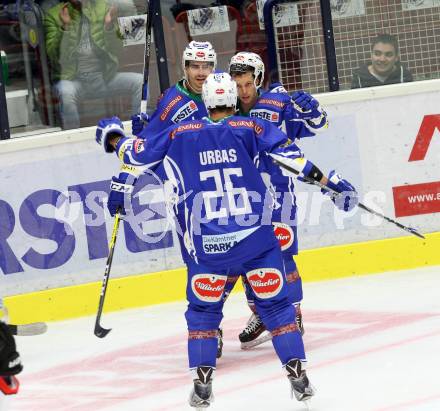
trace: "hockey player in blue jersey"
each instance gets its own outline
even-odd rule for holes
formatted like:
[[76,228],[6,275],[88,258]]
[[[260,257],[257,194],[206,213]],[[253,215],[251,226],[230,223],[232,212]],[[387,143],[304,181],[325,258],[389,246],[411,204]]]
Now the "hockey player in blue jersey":
[[304,369],[305,357],[302,337],[295,323],[295,309],[288,296],[287,281],[280,249],[269,219],[264,219],[270,213],[267,189],[255,164],[261,153],[271,153],[303,175],[312,177],[338,192],[350,190],[334,199],[345,203],[356,202],[355,189],[346,180],[330,181],[310,161],[306,160],[295,144],[287,145],[287,137],[274,126],[260,120],[234,116],[237,97],[236,85],[225,72],[209,75],[203,87],[203,99],[209,111],[210,119],[186,122],[173,126],[154,136],[142,136],[147,140],[135,140],[126,138],[120,122],[117,118],[101,121],[96,137],[107,153],[115,151],[123,163],[123,172],[112,178],[108,207],[111,214],[125,213],[136,178],[146,168],[153,170],[162,165],[168,181],[174,185],[175,192],[183,201],[174,204],[175,213],[188,255],[187,310],[189,366],[193,373],[194,385],[189,404],[197,408],[207,408],[212,400],[212,382],[216,366],[217,330],[222,318],[223,296],[228,273],[244,272],[253,293],[257,312],[272,336],[273,346],[285,369],[293,392],[299,401],[305,401],[315,394]]
[[133,135],[138,136],[145,127],[150,135],[156,134],[173,124],[186,120],[200,119],[207,116],[207,112],[201,97],[202,86],[207,77],[216,67],[216,53],[212,46],[209,42],[203,42],[191,41],[187,46],[183,52],[182,59],[182,66],[184,78],[176,84],[165,91],[159,99],[157,107],[153,114],[149,117],[146,113],[142,113],[132,116],[132,131]]
[[[268,91],[262,91],[265,69],[263,61],[257,54],[249,52],[239,52],[230,59],[229,72],[237,83],[239,102],[238,106],[240,115],[259,118],[270,122],[285,132],[291,141],[312,136],[316,133],[326,129],[328,125],[326,113],[321,108],[317,100],[309,94],[302,91],[294,92],[291,97],[281,84],[271,85]],[[298,251],[297,228],[295,223],[296,211],[296,203],[294,193],[294,183],[292,179],[281,174],[271,160],[263,157],[260,163],[260,169],[268,186],[276,193],[280,193],[280,197],[274,201],[273,220],[274,229],[282,250],[290,287],[290,294],[297,313],[297,324],[304,333],[300,304],[303,298],[302,283],[294,258]],[[250,348],[260,344],[270,339],[270,334],[265,332],[265,328],[260,318],[254,313],[249,320],[246,328],[240,333],[239,338],[244,349]],[[226,288],[229,293],[234,285],[234,277],[231,277]],[[250,296],[247,301],[254,312],[253,302]],[[244,283],[245,289],[249,289]]]

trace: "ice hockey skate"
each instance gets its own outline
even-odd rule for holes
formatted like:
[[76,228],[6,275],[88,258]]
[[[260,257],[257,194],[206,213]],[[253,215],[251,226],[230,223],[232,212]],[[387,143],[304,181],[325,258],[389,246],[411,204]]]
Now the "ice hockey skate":
[[197,368],[197,374],[198,378],[194,379],[194,387],[190,395],[189,402],[190,406],[196,408],[197,411],[199,411],[209,407],[212,401],[214,401],[214,397],[212,393],[212,377],[214,369],[213,367],[202,366]]
[[298,401],[305,402],[308,407],[307,401],[315,394],[315,389],[311,384],[306,374],[306,370],[302,370],[301,361],[297,359],[291,359],[286,365],[286,370],[288,373],[288,377],[291,387],[291,393],[293,399],[293,394]]
[[259,314],[252,314],[245,329],[239,334],[239,339],[241,343],[241,348],[245,350],[250,349],[259,345],[267,341],[271,340],[272,336],[271,336],[270,332],[267,331],[265,326],[258,315]]

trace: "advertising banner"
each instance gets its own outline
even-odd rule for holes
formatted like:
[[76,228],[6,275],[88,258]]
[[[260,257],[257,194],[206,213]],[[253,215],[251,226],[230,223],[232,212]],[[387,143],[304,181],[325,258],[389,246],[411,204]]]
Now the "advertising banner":
[[[330,123],[328,130],[313,138],[303,139],[299,143],[307,158],[313,161],[325,172],[334,169],[354,185],[360,194],[360,200],[368,206],[392,218],[396,218],[403,224],[415,227],[426,233],[440,230],[440,220],[437,214],[440,210],[440,119],[438,103],[440,96],[440,91],[376,98],[367,100],[326,104],[325,94],[320,100],[328,112]],[[393,225],[357,208],[346,214],[337,210],[329,200],[320,195],[319,189],[298,183],[296,188],[298,201],[299,245],[301,249],[408,235]],[[367,89],[360,92],[367,93]]]
[[[91,134],[90,141],[72,142],[34,149],[19,150],[1,154],[0,185],[0,283],[2,295],[14,295],[26,292],[102,280],[113,221],[103,204],[107,199],[111,176],[119,173],[119,162],[116,156],[105,154],[96,144]],[[111,274],[112,278],[134,274],[153,272],[182,266],[176,238],[166,218],[161,187],[154,188],[155,181],[149,182],[147,175],[139,181],[154,184],[148,198],[136,197],[134,206],[142,213],[142,221],[138,224],[122,223],[118,234]]]

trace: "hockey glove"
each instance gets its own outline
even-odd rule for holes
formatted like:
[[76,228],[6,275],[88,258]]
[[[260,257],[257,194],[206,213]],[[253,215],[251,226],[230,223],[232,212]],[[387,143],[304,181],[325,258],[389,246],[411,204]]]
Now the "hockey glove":
[[16,345],[15,340],[7,324],[0,322],[0,376],[7,377],[15,375],[21,372],[23,368],[20,356],[16,350]]
[[305,120],[308,126],[315,130],[320,129],[328,125],[327,116],[326,112],[321,108],[318,101],[309,94],[301,90],[292,94],[291,99],[295,112],[297,119],[301,120]]
[[127,184],[127,178],[121,178],[119,177],[113,177],[110,186],[110,191],[107,206],[111,216],[113,216],[118,212],[122,215],[126,215],[131,209],[131,195],[133,191],[134,187],[132,184]]
[[105,153],[111,153],[115,150],[109,143],[109,138],[115,134],[119,134],[121,137],[125,137],[122,121],[117,117],[115,116],[111,118],[106,118],[99,120],[95,136],[97,143],[103,146]]
[[329,173],[327,185],[330,189],[343,194],[337,195],[333,195],[330,191],[323,189],[321,190],[323,194],[330,195],[332,196],[332,200],[337,208],[347,212],[353,209],[359,202],[357,193],[354,187],[348,181],[344,179],[338,174],[333,170]]
[[132,128],[132,134],[136,136],[139,136],[142,131],[149,121],[149,117],[148,114],[142,112],[131,116]]
[[319,106],[319,102],[309,94],[305,92],[302,90],[293,93],[291,97],[291,100],[297,110],[304,113],[305,112],[310,112],[314,110]]

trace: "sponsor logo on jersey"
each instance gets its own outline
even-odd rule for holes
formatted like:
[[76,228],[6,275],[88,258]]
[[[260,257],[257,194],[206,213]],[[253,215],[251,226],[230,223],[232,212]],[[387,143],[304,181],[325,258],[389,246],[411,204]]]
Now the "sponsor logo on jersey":
[[212,274],[197,274],[192,277],[191,282],[191,287],[193,292],[198,299],[205,302],[217,302],[221,300],[224,290],[225,285],[227,280],[227,276],[218,275]]
[[248,229],[219,235],[202,235],[202,241],[203,251],[207,254],[215,254],[226,253],[233,247],[245,238],[254,232],[258,227]]
[[238,243],[238,241],[234,240],[230,241],[228,241],[217,243],[204,243],[203,245],[203,249],[206,254],[212,254],[225,253]]
[[293,244],[294,240],[294,232],[292,228],[288,225],[283,223],[277,222],[273,222],[274,230],[275,235],[278,241],[282,251],[286,250]]
[[282,288],[283,284],[283,277],[282,273],[278,270],[274,268],[263,268],[259,269],[253,270],[245,274],[249,283],[257,297],[264,299],[268,299],[278,295]]
[[168,103],[163,112],[160,116],[160,118],[163,122],[167,117],[168,115],[171,110],[177,103],[183,99],[184,98],[180,95],[178,95]]
[[265,104],[274,106],[279,108],[283,108],[284,107],[284,103],[280,101],[273,99],[261,98],[263,99],[258,100],[257,104]]
[[233,127],[246,127],[253,128],[254,126],[254,122],[251,120],[240,120],[238,121],[232,120],[227,123]]
[[137,176],[140,172],[138,168],[135,166],[126,164],[122,164],[121,169],[122,172],[127,172],[125,173],[133,174]]
[[278,122],[280,117],[278,112],[272,111],[273,110],[261,109],[254,109],[250,111],[250,116],[253,117],[258,118],[272,122]]
[[176,134],[176,133],[185,131],[190,130],[197,130],[203,127],[203,124],[201,123],[188,123],[190,124],[186,124],[179,126],[171,132],[170,137],[172,139],[174,139]]
[[194,112],[198,111],[198,109],[196,103],[192,100],[191,100],[180,108],[177,111],[171,119],[174,123],[177,123],[191,116]]
[[145,150],[144,142],[145,141],[141,139],[137,139],[134,143],[134,152],[138,154],[139,153]]

